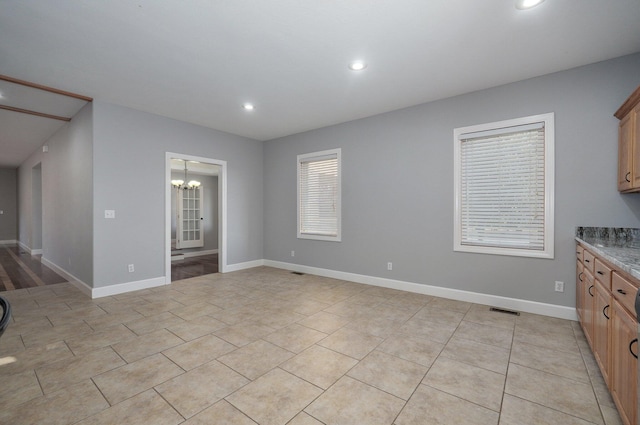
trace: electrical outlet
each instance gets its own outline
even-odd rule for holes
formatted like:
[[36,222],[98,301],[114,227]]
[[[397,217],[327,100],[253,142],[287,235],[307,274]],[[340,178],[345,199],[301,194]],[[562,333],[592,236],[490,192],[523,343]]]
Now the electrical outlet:
[[115,210],[105,210],[104,212],[105,216],[104,214],[105,219],[111,219],[115,218]]
[[555,281],[555,291],[558,292],[564,292],[564,282],[560,281]]
[[393,267],[392,262],[388,262],[387,265],[387,270],[391,271]]
[[130,273],[134,272],[135,268],[134,270],[134,264],[129,264],[128,266],[128,270]]
[[291,252],[291,257],[295,257],[295,252],[293,249]]

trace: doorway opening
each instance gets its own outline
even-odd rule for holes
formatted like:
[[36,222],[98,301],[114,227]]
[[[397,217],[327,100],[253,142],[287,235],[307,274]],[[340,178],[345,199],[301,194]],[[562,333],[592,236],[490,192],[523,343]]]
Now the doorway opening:
[[226,161],[183,154],[166,152],[165,197],[166,218],[165,265],[165,284],[171,284],[173,273],[174,279],[225,271],[226,265]]

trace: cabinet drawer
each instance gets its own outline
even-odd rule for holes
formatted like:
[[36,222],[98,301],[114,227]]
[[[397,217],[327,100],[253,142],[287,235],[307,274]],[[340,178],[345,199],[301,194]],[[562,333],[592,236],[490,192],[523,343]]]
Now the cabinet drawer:
[[595,278],[603,284],[606,289],[611,290],[611,279],[612,269],[600,260],[596,258],[594,267],[595,271]]
[[624,307],[635,317],[635,298],[637,290],[637,287],[628,280],[616,272],[612,272],[612,294],[620,303]]
[[577,260],[581,262],[583,261],[583,252],[584,250],[582,246],[578,245],[577,244],[576,249]]
[[589,271],[593,272],[594,268],[595,258],[593,254],[586,250],[583,250],[583,262],[585,269],[588,269]]

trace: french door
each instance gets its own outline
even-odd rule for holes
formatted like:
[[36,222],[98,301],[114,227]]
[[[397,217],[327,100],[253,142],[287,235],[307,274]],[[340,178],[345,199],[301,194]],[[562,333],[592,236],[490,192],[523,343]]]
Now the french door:
[[203,202],[203,196],[202,187],[195,187],[197,188],[177,189],[176,204],[177,209],[176,214],[176,249],[199,247],[204,247],[203,216],[202,212]]

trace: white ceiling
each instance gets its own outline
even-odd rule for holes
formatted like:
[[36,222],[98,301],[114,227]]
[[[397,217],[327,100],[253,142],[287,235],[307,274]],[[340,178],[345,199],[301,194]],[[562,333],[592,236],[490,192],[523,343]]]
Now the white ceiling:
[[[141,0],[88,1],[84,0],[0,0],[0,73],[107,101],[260,140],[266,140],[566,69],[640,51],[640,0],[547,0],[538,7],[524,12],[514,8],[515,0]],[[20,159],[5,161],[7,147],[19,142],[10,129],[14,120],[0,119],[0,164],[20,164]],[[369,65],[363,72],[348,71],[347,64],[355,59],[364,59]],[[254,102],[257,109],[249,113],[240,108],[243,102]]]

